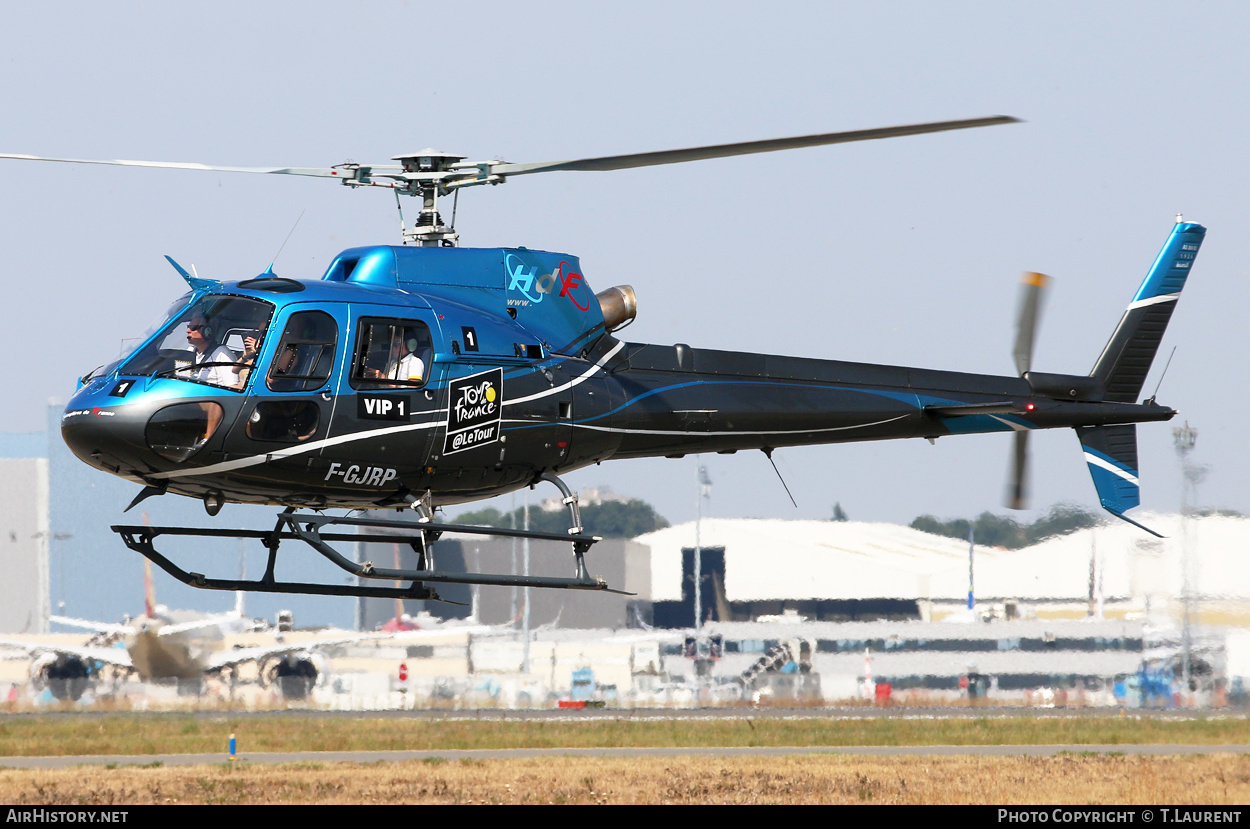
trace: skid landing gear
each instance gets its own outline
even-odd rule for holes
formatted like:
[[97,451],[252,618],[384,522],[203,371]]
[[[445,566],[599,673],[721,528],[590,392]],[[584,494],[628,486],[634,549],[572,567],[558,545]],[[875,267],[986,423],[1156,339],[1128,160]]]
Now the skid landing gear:
[[[601,538],[583,534],[576,498],[558,477],[544,474],[540,477],[559,486],[570,513],[571,528],[564,534],[432,522],[427,499],[414,499],[414,507],[422,516],[417,523],[384,519],[295,514],[292,507],[279,514],[273,531],[117,525],[111,527],[131,550],[136,551],[185,584],[202,589],[408,599],[442,601],[430,584],[444,583],[593,590],[630,594],[609,588],[603,579],[588,575],[583,555]],[[575,566],[572,578],[443,571],[436,566],[431,545],[445,532],[571,542]],[[160,536],[255,538],[270,551],[264,576],[254,581],[209,578],[180,568],[155,549],[154,541]],[[360,579],[411,582],[403,587],[370,586],[366,584],[342,585],[278,581],[275,577],[276,558],[282,540],[301,540],[337,566]],[[418,555],[418,569],[408,570],[377,567],[371,561],[355,562],[339,553],[328,542],[408,543]],[[330,527],[362,528],[356,532],[325,532]],[[370,529],[393,531],[389,533],[369,533]]]

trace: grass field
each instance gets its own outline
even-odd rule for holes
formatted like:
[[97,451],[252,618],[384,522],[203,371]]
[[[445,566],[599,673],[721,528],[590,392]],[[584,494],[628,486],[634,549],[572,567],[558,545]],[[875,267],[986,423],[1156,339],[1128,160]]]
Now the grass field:
[[620,759],[559,757],[538,759],[431,762],[254,765],[245,763],[179,767],[84,767],[45,771],[0,769],[0,802],[16,805],[266,804],[898,804],[1236,805],[1250,802],[1250,757],[1231,755],[1172,757],[1115,756],[1078,754],[1049,757],[904,757],[794,756],[778,758],[709,758]]
[[814,715],[809,717],[741,719],[632,719],[624,712],[620,718],[577,718],[555,721],[337,717],[289,714],[200,716],[174,714],[52,718],[36,716],[0,718],[0,757],[102,754],[225,753],[230,734],[236,734],[240,751],[413,750],[518,748],[786,746],[1043,745],[1193,744],[1197,745],[1250,744],[1250,719],[1237,717],[1183,718],[1114,716],[1050,717],[923,718],[919,717],[842,718]]
[[[40,805],[186,803],[695,803],[1160,804],[1201,805],[1250,803],[1250,757],[1231,753],[1200,756],[1138,756],[1078,752],[1049,757],[861,757],[831,754],[762,758],[685,757],[622,759],[557,756],[538,759],[260,765],[244,762],[178,767],[148,765],[40,770],[0,769],[0,803]],[[936,719],[856,719],[648,720],[520,721],[339,718],[291,715],[199,717],[180,715],[0,719],[0,756],[221,752],[224,760],[229,734],[237,735],[240,753],[279,751],[601,747],[606,746],[706,747],[742,746],[983,745],[1250,744],[1250,721],[1239,718],[1181,719],[1120,717]]]

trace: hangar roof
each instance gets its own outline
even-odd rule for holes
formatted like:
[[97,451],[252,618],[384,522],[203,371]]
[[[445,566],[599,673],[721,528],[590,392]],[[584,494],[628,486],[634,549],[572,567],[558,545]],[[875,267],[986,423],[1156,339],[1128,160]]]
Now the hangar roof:
[[[968,542],[885,523],[707,518],[699,526],[700,546],[725,548],[725,595],[731,602],[788,599],[928,599],[954,601],[966,599],[968,587]],[[1159,540],[1121,521],[1051,539],[1016,552],[978,546],[975,551],[975,594],[987,600],[1009,599],[1079,601],[1089,597],[1091,555],[1098,561],[1103,595],[1108,599],[1180,596],[1184,582],[1182,565],[1185,542],[1193,552],[1191,576],[1201,595],[1208,598],[1250,598],[1250,518],[1220,516],[1189,518],[1184,529],[1179,515],[1140,515],[1140,522],[1168,537]],[[634,540],[651,547],[652,599],[660,601],[681,599],[681,549],[695,547],[696,524],[691,522],[640,536]]]

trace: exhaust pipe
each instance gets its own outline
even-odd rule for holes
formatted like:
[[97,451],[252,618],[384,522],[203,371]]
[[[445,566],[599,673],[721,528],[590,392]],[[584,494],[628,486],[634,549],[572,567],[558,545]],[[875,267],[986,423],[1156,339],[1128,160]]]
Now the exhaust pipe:
[[612,332],[619,330],[633,321],[636,317],[637,307],[636,295],[631,285],[609,287],[596,295],[605,321],[605,331]]

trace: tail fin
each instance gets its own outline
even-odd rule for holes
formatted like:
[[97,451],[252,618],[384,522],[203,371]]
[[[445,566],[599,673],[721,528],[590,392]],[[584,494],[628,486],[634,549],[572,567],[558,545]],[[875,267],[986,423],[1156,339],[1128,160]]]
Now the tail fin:
[[148,559],[144,559],[144,583],[145,605],[145,613],[148,618],[156,618],[156,611],[155,592],[153,578],[151,568],[151,563]]
[[1163,248],[1096,363],[1091,373],[1105,388],[1104,401],[1132,403],[1136,402],[1188,274],[1207,230],[1198,224],[1178,221]]
[[[144,561],[144,590],[145,612],[146,617],[152,619],[156,618],[156,607],[154,583],[151,568],[151,561],[145,558]],[[149,517],[147,511],[142,514],[143,525],[149,526]]]

